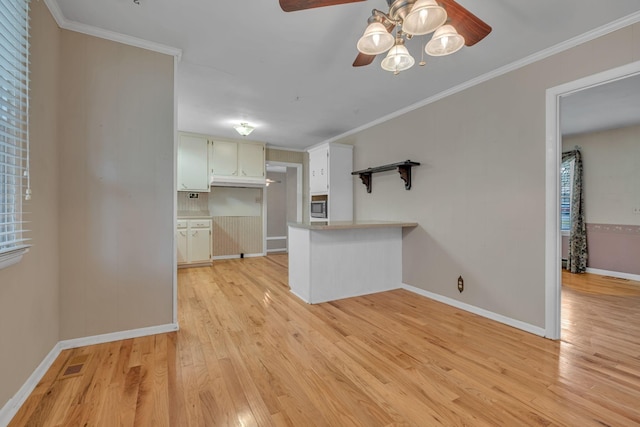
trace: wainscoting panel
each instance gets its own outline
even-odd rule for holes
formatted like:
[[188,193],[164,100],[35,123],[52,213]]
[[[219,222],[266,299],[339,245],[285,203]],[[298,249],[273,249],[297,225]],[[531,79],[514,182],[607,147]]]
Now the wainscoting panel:
[[213,222],[213,256],[224,256],[244,254],[254,254],[263,252],[263,222],[261,216],[241,217],[243,216],[217,216],[212,218]]
[[587,225],[587,239],[589,254],[588,267],[592,268],[633,274],[637,275],[640,274],[640,253],[640,226],[632,225],[606,224],[595,224],[591,223]]

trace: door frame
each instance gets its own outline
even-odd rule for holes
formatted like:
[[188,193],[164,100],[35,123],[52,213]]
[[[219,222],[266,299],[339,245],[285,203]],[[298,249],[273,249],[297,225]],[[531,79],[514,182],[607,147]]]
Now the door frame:
[[562,137],[560,129],[560,100],[564,96],[625,78],[640,74],[640,60],[626,65],[608,70],[551,88],[546,90],[546,171],[545,175],[546,193],[545,244],[545,337],[552,339],[561,339],[561,237],[560,224],[560,172],[562,152]]
[[[303,163],[295,163],[267,160],[267,163],[271,166],[283,166],[289,168],[296,168],[296,222],[302,222],[303,210]],[[267,196],[266,185],[263,191],[263,237],[263,253],[267,255]],[[288,236],[287,238],[287,249],[288,247]]]

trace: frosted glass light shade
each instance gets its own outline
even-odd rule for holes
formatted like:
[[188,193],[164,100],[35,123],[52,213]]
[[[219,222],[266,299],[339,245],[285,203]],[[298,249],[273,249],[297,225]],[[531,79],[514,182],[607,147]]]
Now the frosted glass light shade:
[[442,56],[451,54],[456,52],[463,47],[465,42],[464,37],[457,33],[454,27],[450,25],[442,25],[434,34],[431,40],[427,44],[425,48],[426,53],[433,56]]
[[239,125],[234,126],[234,129],[242,136],[248,136],[254,129],[255,128],[251,126],[244,122]]
[[415,62],[414,58],[410,55],[406,47],[402,44],[397,44],[392,47],[386,57],[381,64],[382,68],[387,71],[395,72],[395,73],[406,70],[413,66]]
[[402,30],[406,33],[413,35],[422,35],[430,33],[434,31],[446,22],[447,16],[445,9],[437,4],[435,0],[418,0],[413,6],[411,10],[404,19],[402,26]]
[[378,55],[390,49],[394,43],[394,38],[380,22],[372,22],[367,27],[362,37],[357,41],[357,48],[361,53],[369,55]]

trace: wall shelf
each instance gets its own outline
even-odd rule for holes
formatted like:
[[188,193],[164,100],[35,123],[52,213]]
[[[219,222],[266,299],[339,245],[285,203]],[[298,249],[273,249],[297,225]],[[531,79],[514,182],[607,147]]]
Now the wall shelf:
[[367,193],[371,193],[372,189],[372,175],[376,173],[394,170],[397,169],[401,178],[405,183],[405,190],[411,190],[411,171],[412,167],[421,165],[420,163],[407,160],[407,161],[390,164],[352,172],[352,175],[359,175],[360,179],[367,189]]

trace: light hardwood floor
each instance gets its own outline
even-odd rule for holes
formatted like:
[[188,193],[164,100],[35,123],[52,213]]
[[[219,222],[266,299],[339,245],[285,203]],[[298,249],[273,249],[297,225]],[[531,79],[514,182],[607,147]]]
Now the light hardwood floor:
[[[438,426],[559,426],[640,426],[640,285],[589,275],[563,275],[563,341],[550,341],[401,290],[316,305],[306,305],[288,292],[286,255],[215,262],[213,267],[179,270],[179,332],[122,341],[63,351],[10,426]],[[81,374],[67,378],[59,377],[69,359],[81,355],[89,356]]]

